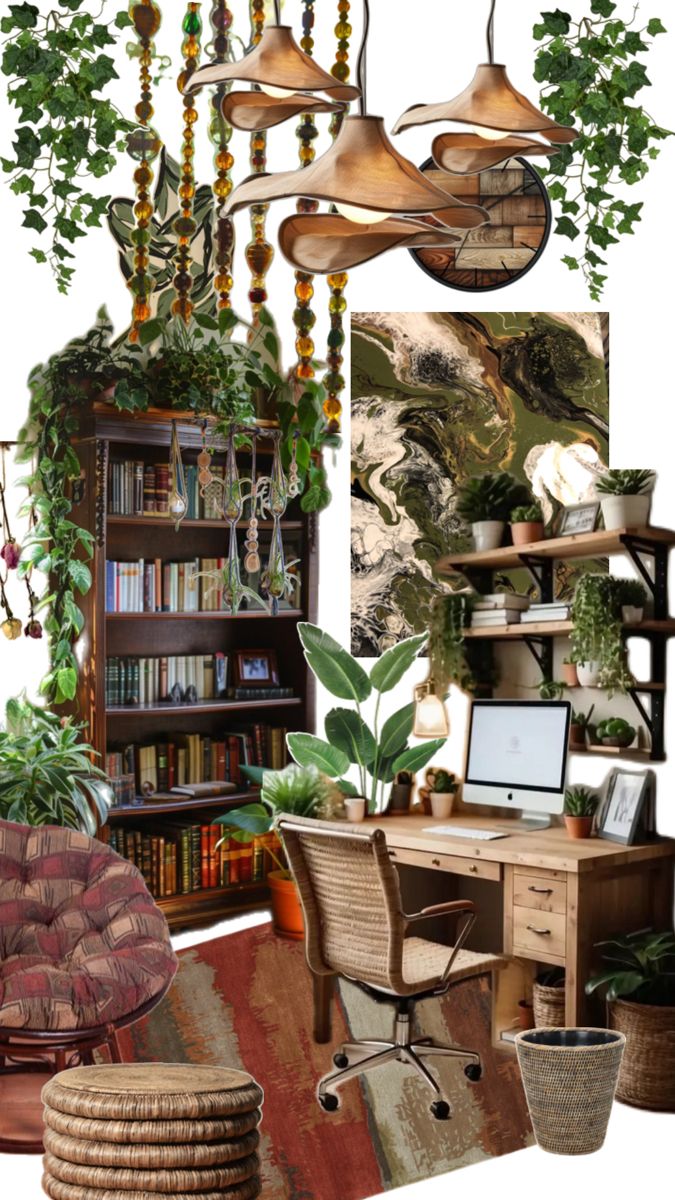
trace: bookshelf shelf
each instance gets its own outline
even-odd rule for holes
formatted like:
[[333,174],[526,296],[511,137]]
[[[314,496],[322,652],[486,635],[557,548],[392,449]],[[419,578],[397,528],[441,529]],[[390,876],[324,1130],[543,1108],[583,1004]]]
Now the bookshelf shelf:
[[109,612],[105,614],[107,621],[149,620],[155,621],[192,620],[217,620],[240,621],[253,619],[274,621],[285,618],[296,619],[303,617],[303,610],[295,609],[281,609],[276,617],[264,610],[245,610],[235,614],[220,611],[192,612]]
[[266,709],[271,708],[300,706],[303,702],[301,697],[288,697],[258,700],[200,701],[187,704],[166,702],[162,703],[109,706],[105,710],[108,717],[126,716],[151,717],[159,714],[163,716],[210,713],[225,713],[233,711]]
[[109,820],[115,820],[119,818],[145,817],[186,811],[230,808],[236,805],[252,802],[259,798],[259,791],[246,791],[244,792],[228,792],[222,796],[207,798],[184,798],[176,801],[155,803],[151,801],[136,805],[127,805],[119,806],[111,810],[109,814]]
[[[107,525],[137,528],[135,527],[173,528],[173,519],[167,515],[159,516],[137,516],[113,514],[108,513],[107,518]],[[184,519],[180,524],[177,533],[185,529],[217,529],[224,534],[227,529],[227,524],[224,519]],[[281,520],[280,525],[283,531],[303,530],[303,521]],[[258,527],[260,531],[272,531],[274,523],[270,520],[259,520]],[[238,528],[244,528],[247,522],[243,520],[238,524]]]

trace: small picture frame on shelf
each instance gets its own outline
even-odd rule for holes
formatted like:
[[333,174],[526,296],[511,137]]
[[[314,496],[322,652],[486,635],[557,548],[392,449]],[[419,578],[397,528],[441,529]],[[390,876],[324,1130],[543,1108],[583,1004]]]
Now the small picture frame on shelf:
[[234,687],[250,686],[258,688],[277,685],[279,681],[276,652],[270,649],[244,649],[234,652]]
[[634,844],[639,830],[648,835],[650,831],[651,790],[653,786],[653,772],[647,770],[639,772],[626,771],[622,768],[616,768],[611,771],[606,784],[605,796],[598,820],[598,836],[626,845]]
[[596,530],[600,509],[600,501],[588,501],[565,506],[560,517],[556,536],[567,536],[575,534],[589,533]]

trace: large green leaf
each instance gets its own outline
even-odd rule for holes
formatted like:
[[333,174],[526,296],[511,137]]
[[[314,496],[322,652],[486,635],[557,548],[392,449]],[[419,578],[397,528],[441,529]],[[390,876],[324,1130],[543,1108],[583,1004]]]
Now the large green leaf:
[[300,623],[297,628],[307,661],[319,681],[334,696],[359,703],[367,699],[371,691],[371,684],[367,674],[358,662],[328,634],[310,623]]
[[370,680],[373,686],[380,692],[390,691],[403,677],[417,657],[427,640],[427,633],[411,637],[402,641],[385,652],[379,659],[372,669],[370,675]]
[[235,829],[252,837],[264,834],[271,830],[273,823],[273,819],[268,809],[262,804],[254,803],[228,812],[214,819],[214,823],[222,825],[227,828]]
[[288,748],[294,760],[301,766],[316,766],[325,774],[332,778],[340,777],[347,771],[350,765],[350,761],[346,753],[337,747],[331,745],[316,736],[304,733],[289,733],[286,740]]
[[392,768],[394,775],[401,770],[416,772],[425,766],[437,752],[441,750],[446,744],[446,738],[441,739],[434,739],[409,749],[397,756],[393,763]]
[[414,704],[411,702],[394,713],[386,720],[382,728],[379,741],[379,748],[381,755],[385,757],[394,756],[406,745],[408,738],[412,732],[414,716]]
[[376,747],[375,740],[372,733],[360,715],[352,710],[340,707],[331,710],[327,715],[325,721],[326,736],[331,745],[345,752],[351,762],[363,766],[374,758]]

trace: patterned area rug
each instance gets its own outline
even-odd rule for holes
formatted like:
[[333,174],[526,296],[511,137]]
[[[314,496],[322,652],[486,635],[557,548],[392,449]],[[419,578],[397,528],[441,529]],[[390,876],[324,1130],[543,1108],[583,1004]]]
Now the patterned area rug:
[[269,923],[181,951],[178,975],[168,995],[147,1019],[119,1035],[126,1060],[213,1063],[241,1067],[251,1073],[265,1090],[261,1151],[265,1200],[364,1200],[381,1192],[520,1149],[533,1141],[515,1058],[490,1051],[490,988],[486,977],[457,984],[446,997],[417,1006],[418,1033],[476,1048],[485,1057],[483,1082],[471,1086],[457,1064],[443,1063],[439,1073],[455,1113],[451,1122],[436,1122],[428,1111],[432,1093],[404,1064],[392,1063],[371,1074],[367,1081],[353,1081],[341,1088],[341,1108],[335,1115],[322,1112],[315,1098],[316,1082],[331,1066],[332,1047],[355,1037],[390,1037],[393,1010],[377,1004],[358,988],[343,982],[334,1010],[332,1046],[313,1042],[311,987],[302,945],[276,938]]

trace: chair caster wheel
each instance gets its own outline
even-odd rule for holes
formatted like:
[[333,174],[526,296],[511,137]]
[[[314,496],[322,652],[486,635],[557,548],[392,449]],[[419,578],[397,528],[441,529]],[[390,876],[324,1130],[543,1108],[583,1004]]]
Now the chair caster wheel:
[[480,1081],[482,1074],[482,1068],[480,1064],[470,1063],[464,1068],[464,1072],[469,1081],[473,1083]]
[[340,1069],[347,1068],[349,1064],[349,1058],[344,1054],[340,1053],[336,1053],[333,1057],[333,1061],[335,1066]]
[[323,1095],[319,1095],[318,1099],[321,1106],[326,1112],[333,1112],[337,1110],[339,1106],[339,1102],[338,1097],[329,1093]]
[[448,1120],[450,1117],[450,1106],[446,1101],[440,1100],[435,1102],[430,1106],[432,1115],[438,1120]]

